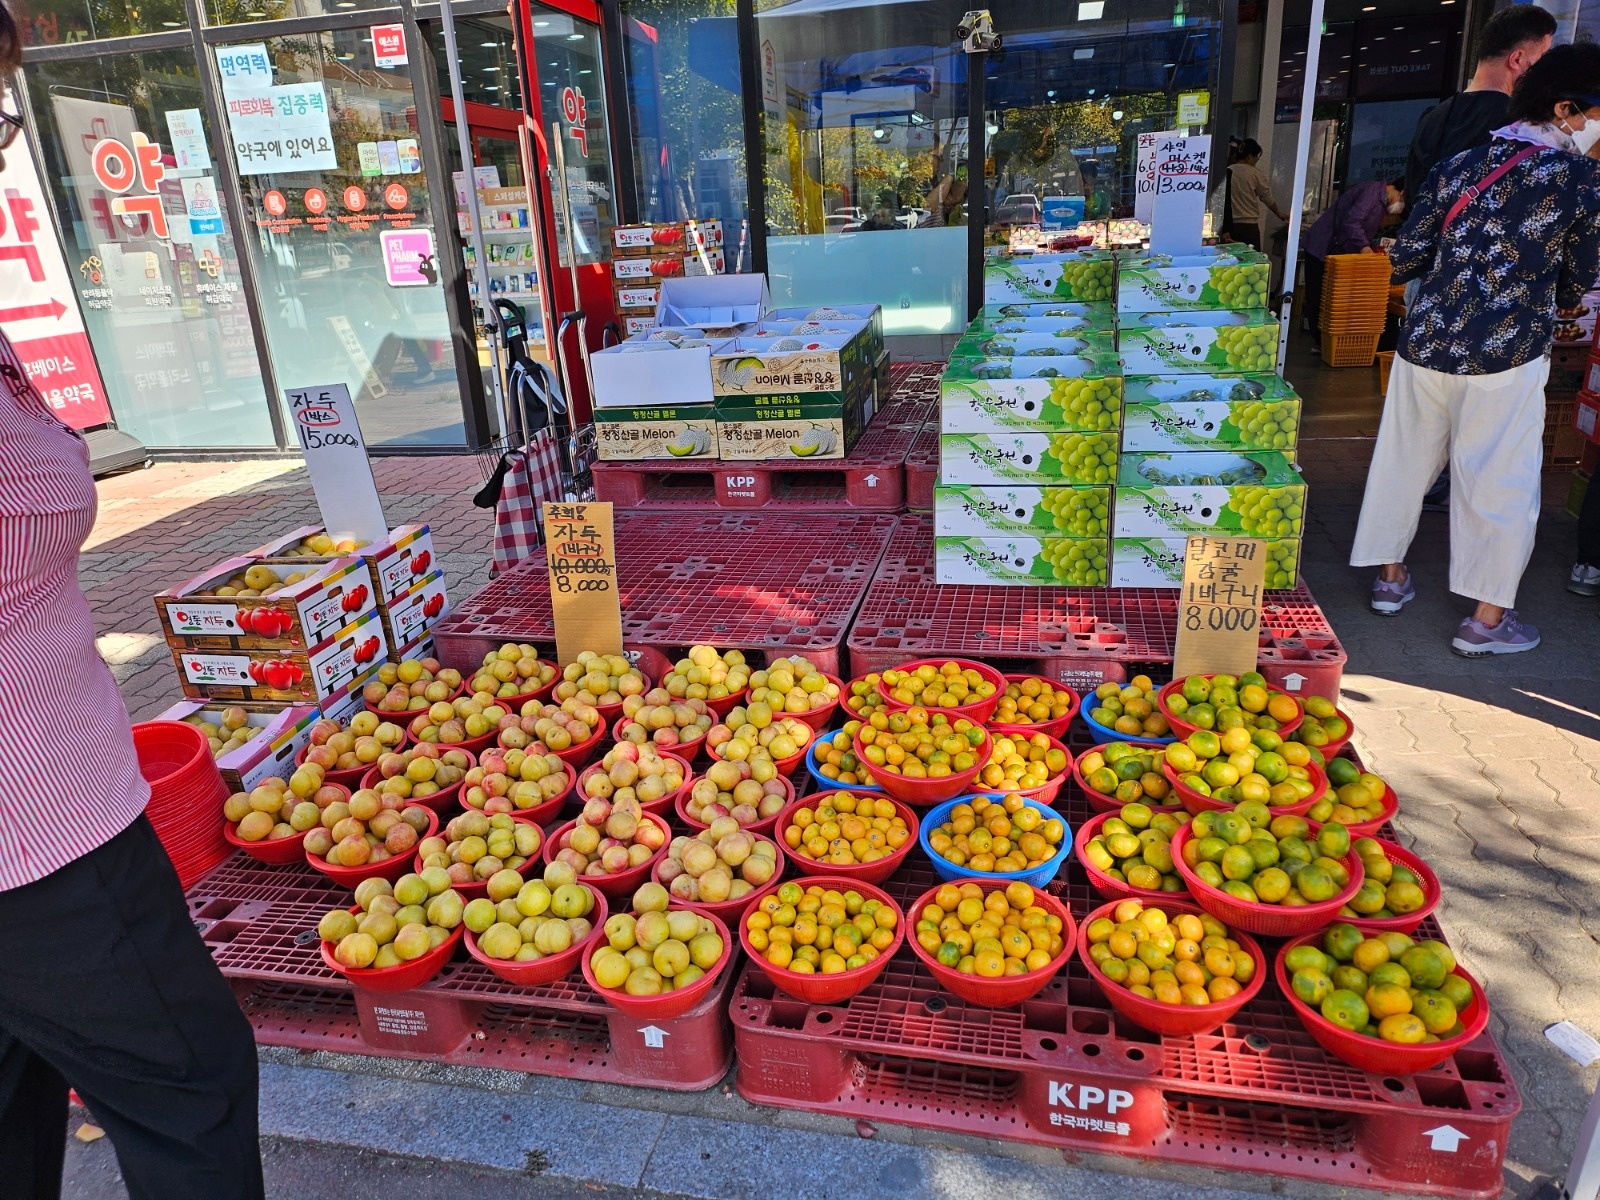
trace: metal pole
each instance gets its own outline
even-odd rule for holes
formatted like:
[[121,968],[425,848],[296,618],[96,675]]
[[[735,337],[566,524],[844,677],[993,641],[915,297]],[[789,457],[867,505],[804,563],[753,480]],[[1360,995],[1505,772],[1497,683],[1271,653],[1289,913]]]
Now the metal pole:
[[1297,137],[1294,178],[1286,237],[1284,290],[1280,302],[1278,360],[1281,365],[1285,359],[1293,299],[1293,282],[1297,269],[1303,202],[1308,169],[1308,160],[1313,113],[1319,70],[1321,31],[1324,15],[1324,0],[1312,0],[1307,39],[1304,82]]
[[477,193],[472,149],[451,0],[440,0],[440,12],[459,150],[463,169],[463,185],[475,253],[480,305],[482,309],[482,328],[489,345],[492,365],[492,389],[502,415],[502,432],[508,435],[518,427],[517,415],[509,407],[503,384],[503,369],[500,355],[498,320],[490,293],[482,215]]
[[1262,161],[1257,166],[1270,180],[1273,149],[1273,132],[1282,37],[1284,3],[1269,1],[1263,31],[1260,78],[1254,136],[1263,148]]

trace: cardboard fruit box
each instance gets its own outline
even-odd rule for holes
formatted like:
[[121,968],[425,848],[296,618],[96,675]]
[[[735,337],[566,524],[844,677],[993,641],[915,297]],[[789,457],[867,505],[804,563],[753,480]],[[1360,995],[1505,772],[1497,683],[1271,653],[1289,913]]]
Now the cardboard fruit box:
[[1238,253],[1185,256],[1155,255],[1119,255],[1117,281],[1117,308],[1124,312],[1186,311],[1200,309],[1222,309],[1245,310],[1266,307],[1270,268],[1266,255],[1244,249]]
[[941,433],[1076,431],[1100,432],[1118,429],[1121,421],[1122,395],[1122,365],[1116,354],[1085,352],[1079,354],[1009,358],[952,358],[940,380]]
[[1123,452],[1248,451],[1273,450],[1294,454],[1303,407],[1299,395],[1278,375],[1223,376],[1179,375],[1171,376],[1131,376],[1124,382]]
[[[254,558],[240,555],[153,597],[167,642],[176,649],[292,649],[315,645],[374,605],[376,598],[371,571],[366,559],[348,555],[325,562],[300,558]],[[247,584],[252,571],[271,571],[279,581],[304,572],[305,577],[293,583],[269,583],[268,594],[250,597],[235,596],[233,581],[243,574]]]
[[1058,254],[1032,254],[989,258],[984,265],[984,305],[1058,300],[1084,302],[1102,302],[1114,299],[1116,263],[1109,251],[1085,250]]
[[[1112,542],[1110,587],[1179,588],[1183,584],[1187,537],[1165,538],[1114,538]],[[1272,589],[1293,588],[1297,577],[1301,542],[1291,539],[1270,539],[1267,543],[1268,557],[1263,586]]]
[[450,612],[443,572],[436,570],[415,583],[409,592],[391,601],[381,610],[387,646],[403,645],[423,636]]
[[1113,431],[1092,433],[945,433],[940,435],[940,483],[947,485],[999,486],[1017,484],[1040,486],[1067,484],[1109,484],[1116,480],[1118,456],[1118,434]]
[[[257,732],[250,740],[215,759],[229,792],[249,792],[266,777],[274,776],[287,780],[295,768],[295,756],[308,744],[310,728],[323,714],[319,707],[311,705],[276,705],[251,703],[237,706],[245,711],[247,725]],[[159,715],[158,720],[187,721],[199,717],[212,724],[220,725],[225,706],[192,701],[181,701]]]
[[1197,452],[1176,454],[1126,454],[1122,459],[1116,482],[1113,533],[1116,538],[1185,536],[1213,532],[1270,539],[1301,537],[1306,490],[1302,478],[1284,455],[1273,451],[1239,454]]
[[850,393],[869,379],[877,363],[877,354],[871,351],[868,326],[863,322],[854,332],[800,337],[789,335],[743,335],[713,347],[710,364],[713,391],[720,404],[722,397],[757,397],[809,392]]
[[784,395],[720,398],[716,404],[718,453],[722,461],[819,460],[844,458],[865,428],[873,392],[871,376],[860,377],[849,392],[800,392]]
[[174,662],[186,697],[228,701],[312,703],[331,699],[357,680],[373,671],[388,651],[381,615],[375,607],[321,643],[308,649],[231,651],[173,649]]
[[968,537],[1029,536],[1037,538],[1078,536],[1105,538],[1110,534],[1111,486],[987,487],[945,485],[942,481],[934,488],[934,532],[936,536]]
[[[425,524],[407,524],[393,528],[386,538],[377,544],[357,547],[352,551],[366,560],[376,586],[377,601],[381,604],[410,589],[415,580],[428,573],[436,559],[429,526]],[[251,558],[303,558],[315,561],[335,557],[331,555],[319,555],[305,547],[309,539],[327,535],[321,525],[310,525],[293,531],[249,553]]]
[[639,461],[657,459],[718,459],[719,449],[715,406],[710,404],[676,406],[660,405],[632,408],[596,408],[593,415],[598,459],[604,461]]
[[1065,335],[1099,332],[1114,332],[1116,326],[1114,308],[1109,302],[998,303],[984,306],[968,327],[968,333],[1057,333]]
[[1279,328],[1277,319],[1263,309],[1249,310],[1200,310],[1180,312],[1127,313],[1119,320],[1118,349],[1128,375],[1150,375],[1184,373],[1262,373],[1276,371]]
[[1020,535],[1012,537],[935,537],[935,571],[937,584],[1100,587],[1106,585],[1109,542],[1104,538],[1033,538]]
[[1115,334],[1111,331],[1084,330],[1076,332],[1029,332],[1001,334],[984,331],[968,332],[958,341],[951,354],[951,358],[1002,358],[1096,354],[1115,354]]

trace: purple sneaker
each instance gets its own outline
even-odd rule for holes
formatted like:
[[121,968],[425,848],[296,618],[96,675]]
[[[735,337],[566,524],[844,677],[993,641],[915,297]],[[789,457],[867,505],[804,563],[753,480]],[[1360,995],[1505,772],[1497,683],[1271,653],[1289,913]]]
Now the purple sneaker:
[[1521,622],[1514,610],[1507,610],[1499,624],[1491,628],[1470,617],[1462,621],[1452,642],[1452,650],[1458,655],[1471,658],[1517,653],[1532,650],[1540,644],[1540,635],[1536,628]]
[[1386,582],[1381,576],[1374,580],[1371,591],[1370,606],[1375,613],[1386,616],[1398,615],[1405,604],[1414,599],[1416,594],[1412,579],[1408,570],[1403,580],[1397,583]]

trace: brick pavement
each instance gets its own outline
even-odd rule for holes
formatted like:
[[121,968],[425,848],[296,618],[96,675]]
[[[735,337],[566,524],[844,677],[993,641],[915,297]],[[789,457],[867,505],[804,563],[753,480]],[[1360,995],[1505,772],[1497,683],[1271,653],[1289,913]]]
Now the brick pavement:
[[[1593,816],[1600,797],[1600,606],[1563,591],[1574,522],[1549,510],[1524,587],[1523,613],[1543,629],[1547,644],[1534,654],[1470,663],[1448,653],[1449,631],[1471,605],[1445,592],[1445,517],[1425,514],[1413,561],[1421,595],[1400,619],[1376,619],[1365,608],[1366,574],[1344,567],[1371,444],[1355,439],[1304,442],[1301,458],[1313,491],[1304,558],[1306,577],[1351,656],[1341,702],[1357,721],[1357,746],[1402,796],[1400,834],[1435,867],[1445,884],[1443,926],[1492,996],[1494,1031],[1512,1061],[1526,1105],[1510,1139],[1509,1194],[1522,1194],[1540,1174],[1561,1174],[1597,1072],[1575,1066],[1543,1039],[1542,1027],[1565,1018],[1600,1035],[1600,905],[1600,829]],[[305,474],[292,461],[164,465],[101,483],[102,514],[83,557],[81,574],[101,629],[101,644],[136,718],[151,715],[180,695],[149,597],[160,588],[317,516]],[[470,506],[482,472],[472,458],[386,459],[374,465],[390,519],[430,521],[453,595],[465,596],[486,580],[490,515]]]

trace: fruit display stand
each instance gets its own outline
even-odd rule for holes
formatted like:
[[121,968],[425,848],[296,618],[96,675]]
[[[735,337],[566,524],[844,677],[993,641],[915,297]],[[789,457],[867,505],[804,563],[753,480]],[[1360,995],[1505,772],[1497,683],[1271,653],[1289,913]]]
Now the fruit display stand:
[[[629,649],[652,649],[674,660],[684,648],[701,643],[770,655],[804,654],[824,673],[840,676],[845,635],[898,520],[897,516],[842,513],[819,521],[814,514],[618,513],[615,522],[624,642]],[[538,552],[455,608],[433,631],[438,654],[447,663],[474,664],[507,641],[551,646],[555,639],[544,555]],[[641,660],[647,675],[660,673]]]
[[[851,672],[858,675],[924,657],[961,656],[1034,673],[1087,690],[1108,679],[1121,681],[1143,670],[1168,676],[1174,651],[1179,591],[1173,589],[943,586],[934,583],[932,518],[917,514],[900,518],[848,637]],[[1259,668],[1269,682],[1295,694],[1336,695],[1347,657],[1326,618],[1303,584],[1291,590],[1264,592]]]
[[690,1013],[674,1019],[647,1023],[625,1015],[596,995],[576,969],[564,981],[531,987],[507,983],[461,952],[426,986],[396,995],[365,992],[325,965],[316,931],[318,920],[329,908],[349,904],[350,892],[301,867],[270,868],[236,855],[188,891],[191,916],[262,1045],[419,1059],[673,1090],[702,1090],[725,1075],[733,1052],[726,1017],[732,975],[726,975]]
[[[905,507],[904,462],[913,442],[930,413],[932,400],[922,398],[903,399],[890,392],[859,439],[842,459],[799,459],[727,462],[698,458],[595,462],[592,469],[597,499],[638,511],[671,511],[717,509],[825,512],[897,512]],[[909,374],[903,367],[891,367],[891,380]]]
[[[1317,1047],[1271,979],[1243,1010],[1212,1034],[1165,1038],[1130,1024],[1114,1010],[1076,959],[1039,994],[1013,1009],[972,1006],[945,991],[907,951],[873,984],[843,1005],[807,1005],[777,993],[762,972],[747,966],[737,979],[731,1003],[739,1093],[751,1102],[858,1119],[878,1120],[1047,1145],[1072,1153],[1099,1153],[1307,1179],[1321,1183],[1443,1197],[1499,1196],[1507,1137],[1521,1103],[1507,1064],[1489,1035],[1481,1036],[1441,1066],[1413,1077],[1375,1075],[1344,1065]],[[1050,888],[1080,921],[1103,901],[1074,859]],[[923,858],[915,857],[882,887],[907,905],[938,880]],[[1075,827],[1093,814],[1074,783],[1057,807]],[[1417,936],[1442,936],[1430,917]]]

